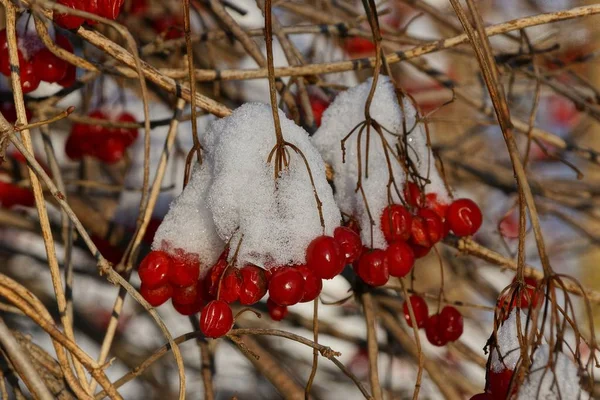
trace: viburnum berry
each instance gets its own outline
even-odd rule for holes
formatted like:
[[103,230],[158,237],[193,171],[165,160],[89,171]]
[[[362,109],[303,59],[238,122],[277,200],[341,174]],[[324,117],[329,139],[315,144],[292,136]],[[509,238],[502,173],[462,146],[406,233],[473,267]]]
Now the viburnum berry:
[[198,281],[200,269],[199,261],[195,260],[186,259],[179,257],[173,257],[173,263],[168,272],[168,278],[170,283],[174,285],[183,287],[192,285]]
[[279,321],[283,319],[287,316],[288,312],[288,307],[286,306],[280,305],[276,303],[271,299],[269,298],[267,301],[267,307],[270,317],[275,321]]
[[225,273],[222,277],[218,291],[218,299],[226,302],[231,303],[239,299],[239,297],[242,285],[242,276],[238,268],[230,267],[226,269]]
[[410,239],[407,243],[411,248],[416,259],[425,257],[430,252],[431,248],[432,247],[427,247],[416,244],[411,240]]
[[391,244],[388,247],[385,251],[387,260],[389,275],[396,277],[404,277],[410,272],[414,264],[415,257],[411,248],[407,243],[398,241]]
[[140,293],[145,300],[154,307],[157,307],[161,305],[171,298],[173,291],[172,286],[167,283],[156,287],[150,288],[142,283],[140,289]]
[[254,265],[249,264],[241,268],[240,271],[242,278],[242,284],[240,289],[239,298],[240,303],[244,305],[251,305],[257,303],[266,293],[268,284],[265,272],[263,269]]
[[28,207],[33,207],[35,204],[33,193],[30,189],[21,187],[16,185],[9,182],[0,181],[0,205],[4,208],[9,209],[13,207],[18,205]]
[[227,262],[226,258],[219,258],[219,260],[212,266],[207,274],[204,279],[204,288],[207,295],[213,299],[217,299],[217,293],[219,288],[219,284],[221,280],[225,270],[227,267]]
[[339,245],[333,237],[323,235],[313,239],[307,248],[306,253],[306,265],[321,279],[331,279],[341,273],[345,265],[344,255]]
[[105,18],[112,20],[116,20],[120,12],[120,10],[125,0],[97,0],[97,14]]
[[173,264],[170,256],[166,253],[162,251],[151,251],[142,261],[138,269],[138,272],[141,282],[145,285],[150,288],[156,287],[164,284],[168,282],[168,278],[167,275]]
[[440,347],[446,345],[448,341],[445,337],[439,314],[434,314],[428,318],[425,326],[425,330],[426,336],[428,340],[432,345]]
[[180,38],[184,36],[183,25],[183,21],[181,17],[177,16],[170,16],[168,15],[155,19],[152,24],[153,28],[157,34],[163,35],[165,40],[170,40]]
[[346,264],[350,264],[354,262],[360,255],[362,251],[362,244],[360,236],[355,232],[351,229],[347,227],[339,226],[334,231],[334,239],[338,244],[340,248]]
[[274,273],[270,279],[268,288],[270,299],[280,305],[288,306],[293,305],[301,301],[304,295],[304,279],[301,273],[296,268],[285,268]]
[[231,308],[226,302],[219,300],[213,300],[206,305],[201,311],[200,328],[206,337],[216,338],[224,335],[233,327],[233,314]]
[[[521,299],[520,306],[523,308],[527,308],[531,307],[535,308],[538,306],[540,299],[543,295],[543,294],[538,287],[538,282],[535,278],[529,277],[525,277],[523,282],[527,285],[521,292]],[[515,283],[516,277],[513,280]]]
[[[121,139],[125,144],[127,146],[131,145],[138,137],[138,129],[134,128],[121,128],[117,130]],[[117,122],[122,122],[135,123],[136,121],[135,117],[131,114],[127,112],[122,112],[117,118]]]
[[318,297],[321,292],[323,284],[321,279],[316,276],[312,270],[305,266],[302,265],[295,268],[300,272],[304,279],[304,292],[302,297],[301,302],[308,302],[312,301]]
[[[56,83],[66,88],[71,86],[75,83],[76,79],[76,67],[68,62],[67,65],[64,77]],[[73,54],[73,47],[67,37],[57,33],[56,36],[56,44],[62,48]]]
[[99,142],[93,154],[101,161],[108,164],[113,164],[121,160],[124,156],[126,148],[125,144],[120,138],[112,137],[106,137],[105,139]]
[[183,287],[179,287],[177,286],[173,288],[172,298],[172,302],[181,305],[189,305],[198,302],[199,293],[198,292],[199,288],[199,284],[196,283],[189,286]]
[[405,241],[411,236],[411,225],[412,217],[409,211],[404,206],[396,204],[392,204],[384,208],[381,217],[381,228],[385,238],[388,243],[392,243],[396,241]]
[[415,244],[425,247],[430,247],[441,240],[443,236],[444,227],[443,221],[441,219],[435,212],[429,209],[420,208],[418,211],[416,216],[412,219],[411,228],[412,239]]
[[405,201],[411,206],[419,208],[423,206],[422,192],[417,184],[413,182],[407,181],[404,187],[403,192]]
[[321,127],[322,116],[325,110],[328,108],[329,104],[327,101],[318,96],[310,96],[310,101],[311,107],[313,114],[315,123],[317,127]]
[[[411,295],[409,299],[414,315],[417,327],[419,328],[423,328],[427,322],[428,316],[428,307],[426,301],[421,297],[417,295]],[[403,304],[403,313],[406,321],[409,326],[413,327],[407,302],[405,301]]]
[[453,233],[458,236],[469,236],[475,234],[482,224],[482,214],[480,209],[475,202],[469,199],[464,198],[453,201],[448,208],[446,215],[446,220]]
[[427,193],[425,197],[426,197],[426,208],[430,209],[436,213],[440,218],[444,219],[449,205],[438,200],[438,197],[436,193]]
[[373,286],[383,286],[389,281],[389,273],[385,251],[378,249],[374,249],[362,254],[359,260],[356,270],[357,275],[367,284]]
[[439,323],[441,327],[444,337],[448,342],[452,342],[458,340],[462,334],[464,328],[463,323],[463,319],[462,315],[455,307],[449,306],[445,306],[441,311],[439,315]]
[[344,48],[349,55],[354,56],[358,56],[366,54],[371,53],[375,50],[375,44],[370,40],[366,38],[362,37],[353,37],[345,39],[344,44]]
[[[61,27],[67,29],[77,29],[84,23],[85,19],[81,17],[65,13],[60,13],[55,11],[53,17],[54,22]],[[78,10],[83,10],[83,2],[80,0],[58,0],[57,3],[70,8]]]
[[[0,73],[6,76],[10,76],[10,69],[9,54],[7,37],[7,33],[5,29],[1,29],[0,32]],[[23,57],[22,54],[19,54],[21,59]],[[17,51],[20,53],[20,50]]]
[[486,391],[490,393],[493,400],[507,399],[510,387],[513,374],[513,371],[509,369],[504,369],[500,371],[496,372],[490,369],[487,374]]
[[33,67],[38,74],[41,80],[52,83],[62,80],[66,75],[68,63],[55,55],[48,49],[42,49],[34,55],[32,61]]
[[202,303],[197,301],[189,304],[182,304],[178,303],[173,300],[172,299],[172,304],[174,309],[180,314],[186,316],[192,315],[197,313],[201,311],[202,307]]
[[473,395],[470,399],[471,400],[494,400],[494,398],[491,394],[484,392],[485,393],[481,393]]
[[[81,6],[83,10],[92,14],[100,15],[99,10],[99,0],[84,0],[84,1]],[[85,18],[85,23],[90,24],[88,25],[93,25],[97,24],[97,20],[90,18],[86,19]]]
[[20,59],[19,62],[21,85],[22,93],[26,94],[36,90],[41,82],[40,78],[32,63],[24,59]]

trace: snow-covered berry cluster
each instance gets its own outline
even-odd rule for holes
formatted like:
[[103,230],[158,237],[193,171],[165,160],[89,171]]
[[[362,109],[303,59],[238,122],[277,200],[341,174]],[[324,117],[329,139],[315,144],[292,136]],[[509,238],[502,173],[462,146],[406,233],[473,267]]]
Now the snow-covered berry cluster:
[[[138,128],[112,128],[100,125],[93,125],[76,123],[72,127],[70,134],[65,145],[65,152],[72,160],[78,160],[85,156],[91,156],[105,163],[110,164],[117,162],[122,159],[127,148],[131,146],[138,136]],[[123,123],[136,123],[135,118],[129,112],[121,112],[112,119],[105,113],[99,110],[95,110],[88,114],[89,117],[99,119],[107,120],[112,120]]]

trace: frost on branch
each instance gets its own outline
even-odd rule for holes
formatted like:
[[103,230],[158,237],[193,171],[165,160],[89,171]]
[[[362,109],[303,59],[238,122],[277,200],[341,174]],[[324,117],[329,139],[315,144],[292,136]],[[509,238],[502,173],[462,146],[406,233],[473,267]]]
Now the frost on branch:
[[266,162],[276,143],[271,108],[265,104],[249,103],[235,110],[231,116],[214,122],[209,128],[203,140],[206,163],[211,167],[212,181],[208,190],[207,202],[220,237],[226,241],[231,240],[230,258],[242,239],[236,264],[251,263],[268,268],[275,265],[301,264],[305,262],[305,251],[311,240],[322,234],[332,235],[340,220],[339,210],[334,201],[332,191],[326,180],[324,163],[320,155],[310,142],[307,133],[291,121],[280,111],[281,126],[284,139],[299,149],[306,159],[313,177],[316,191],[321,201],[325,227],[324,232],[321,225],[313,188],[306,165],[302,157],[290,147],[286,147],[290,167],[281,173],[277,180],[274,179],[274,165]]
[[[417,173],[430,181],[425,192],[437,194],[440,201],[447,203],[448,197],[443,182],[436,169],[434,159],[427,145],[426,131],[421,123],[416,123],[416,109],[406,97],[401,108],[398,102],[393,83],[385,76],[379,78],[370,111],[371,117],[382,127],[383,137],[387,143],[384,147],[382,137],[372,128],[368,136],[365,128],[360,138],[360,151],[358,146],[359,136],[358,129],[351,134],[345,142],[345,161],[341,148],[341,144],[345,137],[365,120],[365,105],[372,83],[372,79],[339,95],[324,113],[321,127],[313,137],[313,142],[320,151],[326,162],[330,163],[335,171],[336,199],[341,211],[357,218],[362,228],[362,239],[364,244],[371,244],[370,221],[368,210],[372,213],[372,217],[377,228],[381,228],[380,216],[383,209],[391,203],[402,204],[399,196],[406,181],[406,175],[403,164],[404,154],[399,154],[396,145],[405,133],[403,127],[404,119],[406,131],[407,156],[414,163]],[[383,249],[388,246],[380,229],[373,229],[373,239],[371,247]],[[362,185],[368,206],[357,188],[357,180],[359,176],[359,158],[361,165]],[[390,181],[390,167],[395,181],[395,187],[387,188]],[[384,148],[388,150],[390,163],[388,164]]]
[[579,384],[580,379],[578,373],[578,367],[569,357],[562,352],[551,352],[549,345],[542,345],[534,352],[533,361],[530,372],[525,379],[518,393],[518,399],[541,399],[545,400],[572,399],[577,399],[582,398],[582,390]]

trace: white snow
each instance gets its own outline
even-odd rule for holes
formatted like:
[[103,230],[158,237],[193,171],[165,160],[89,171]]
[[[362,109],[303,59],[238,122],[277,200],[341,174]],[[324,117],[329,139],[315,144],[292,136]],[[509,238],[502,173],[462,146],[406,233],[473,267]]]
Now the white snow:
[[[517,313],[515,308],[510,314],[508,319],[497,329],[497,347],[493,347],[491,350],[492,353],[491,368],[494,372],[499,372],[505,369],[514,370],[521,356],[518,336]],[[521,321],[521,334],[526,337],[526,332],[530,332],[534,323],[530,320],[527,326],[527,317],[526,310],[522,310],[519,314]],[[499,358],[498,351],[502,357]]]
[[[275,265],[301,264],[305,262],[305,250],[311,240],[323,233],[314,195],[307,168],[301,156],[288,146],[289,168],[280,175],[278,179],[274,180],[274,164],[267,163],[267,159],[276,142],[271,108],[264,104],[248,103],[235,110],[230,117],[213,122],[202,140],[205,150],[205,160],[212,169],[212,180],[208,192],[207,203],[212,213],[219,236],[226,241],[231,238],[231,257],[243,236],[236,264],[252,263],[268,268]],[[280,111],[281,126],[284,139],[296,146],[303,154],[310,167],[316,190],[321,201],[325,226],[324,233],[330,235],[340,222],[340,212],[334,201],[332,191],[325,178],[325,170],[322,158],[311,144],[307,133],[291,121]]]
[[[363,185],[365,195],[376,226],[373,230],[373,239],[371,243],[369,215],[360,191],[356,192],[358,173],[358,129],[345,141],[346,157],[344,162],[341,149],[341,142],[354,128],[365,120],[364,111],[366,100],[372,84],[372,78],[364,83],[338,95],[334,101],[324,113],[321,127],[312,138],[315,145],[320,151],[325,161],[331,164],[335,172],[336,200],[342,212],[352,215],[359,219],[362,228],[362,239],[364,244],[370,244],[375,248],[386,248],[386,243],[380,228],[380,216],[383,209],[389,204],[388,193],[389,171],[382,142],[378,133],[373,128],[368,139],[365,128],[360,141]],[[436,192],[440,201],[448,202],[448,197],[442,180],[436,170],[434,159],[429,150],[425,131],[421,123],[415,126],[416,110],[408,99],[404,99],[403,104],[404,114],[397,100],[393,84],[386,76],[380,76],[370,111],[371,117],[381,125],[394,134],[383,131],[383,136],[393,149],[399,139],[396,135],[403,135],[402,119],[406,119],[409,153],[421,176],[430,178],[431,184],[427,185],[426,192]],[[398,189],[401,193],[406,177],[401,165],[390,152],[391,166]],[[366,173],[366,151],[367,139],[369,143],[368,177]],[[392,189],[391,197],[393,203],[400,203],[398,196]]]
[[[540,399],[545,400],[572,399],[576,399],[580,398],[582,391],[579,384],[578,367],[568,356],[561,352],[551,353],[549,345],[542,345],[534,352],[533,362],[530,373],[526,378],[519,390],[518,397],[521,399]],[[554,372],[550,369],[545,368],[552,361]]]
[[201,264],[201,271],[205,271],[213,265],[224,248],[224,244],[216,234],[215,227],[211,214],[207,208],[205,201],[207,189],[211,181],[208,162],[206,162],[200,167],[196,166],[191,175],[190,181],[184,190],[171,205],[170,209],[156,232],[152,246],[154,250],[164,250],[174,255],[176,249],[182,249],[189,254],[197,254]]

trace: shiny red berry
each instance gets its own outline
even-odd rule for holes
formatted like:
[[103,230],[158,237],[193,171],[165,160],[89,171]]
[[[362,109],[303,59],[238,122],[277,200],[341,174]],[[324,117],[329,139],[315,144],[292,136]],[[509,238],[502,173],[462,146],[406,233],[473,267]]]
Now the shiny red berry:
[[[83,10],[92,14],[99,15],[100,15],[99,11],[98,2],[100,0],[84,0],[82,6],[81,6]],[[86,19],[85,22],[86,23],[90,25],[94,25],[98,23],[95,19]]]
[[440,218],[444,219],[449,205],[438,200],[438,197],[436,193],[427,193],[426,196],[426,208],[430,209],[436,213]]
[[425,328],[426,337],[431,344],[435,346],[441,347],[447,344],[448,340],[445,337],[439,314],[434,314],[428,318]]
[[360,236],[355,232],[351,229],[347,227],[339,226],[334,231],[334,239],[338,244],[340,248],[346,264],[350,264],[354,262],[360,255],[362,251],[362,244]]
[[239,300],[242,305],[251,305],[257,303],[266,293],[268,284],[264,269],[261,268],[254,265],[249,264],[240,269],[240,271],[242,278],[242,283],[239,295]]
[[[417,295],[411,295],[409,298],[412,307],[416,322],[417,328],[423,328],[427,322],[428,316],[428,307],[426,301],[421,297]],[[413,326],[407,302],[405,301],[403,304],[403,311],[406,322],[411,327]]]
[[312,241],[307,248],[306,253],[306,265],[313,270],[316,276],[322,279],[331,279],[341,273],[345,265],[343,253],[335,239],[329,236],[319,236]]
[[507,399],[510,387],[513,374],[513,371],[509,369],[504,369],[495,373],[493,370],[488,370],[487,378],[486,391],[490,393],[493,400]]
[[116,20],[120,12],[120,10],[125,0],[97,0],[98,2],[97,10],[97,14],[105,18],[112,20]]
[[321,127],[322,116],[325,110],[328,108],[329,104],[328,102],[320,97],[316,96],[311,96],[310,99],[311,108],[313,113],[315,123],[317,127]]
[[313,271],[305,266],[303,265],[296,268],[302,275],[304,279],[304,293],[301,302],[308,302],[312,301],[318,297],[321,292],[323,284],[321,279],[316,276]]
[[172,266],[168,272],[168,279],[171,284],[182,287],[193,285],[198,281],[200,269],[200,265],[197,261],[189,260],[178,257],[174,257]]
[[174,287],[173,290],[172,299],[173,303],[176,303],[180,305],[189,305],[198,302],[199,293],[198,292],[199,284],[194,284],[189,286],[183,287]]
[[197,313],[201,311],[202,307],[202,303],[197,301],[189,304],[181,304],[174,301],[174,299],[173,298],[172,304],[174,309],[180,314],[186,316],[192,315]]
[[409,211],[401,205],[393,204],[384,209],[381,216],[381,228],[385,238],[388,243],[392,243],[396,241],[405,241],[411,236],[411,225],[412,217]]
[[221,280],[227,266],[227,262],[226,258],[220,258],[210,269],[208,273],[204,279],[204,288],[207,296],[213,299],[217,299],[217,294]]
[[168,283],[157,287],[151,288],[148,287],[142,283],[140,289],[140,293],[145,300],[154,307],[157,307],[161,305],[171,298],[173,290],[172,286],[168,284]]
[[[85,19],[81,17],[64,13],[60,13],[55,11],[53,17],[55,23],[61,27],[67,29],[77,29],[84,23]],[[83,4],[81,0],[58,0],[57,3],[70,8],[74,9],[83,10]]]
[[441,311],[439,315],[439,321],[444,337],[448,342],[452,342],[458,340],[463,332],[463,318],[461,313],[455,308],[451,306],[445,306]]
[[219,300],[213,300],[206,305],[201,311],[200,328],[206,337],[216,338],[224,335],[233,327],[233,316],[231,308],[226,302]]
[[68,64],[64,78],[57,82],[57,83],[65,88],[70,87],[75,83],[76,79],[76,68],[73,64]]
[[464,198],[453,201],[446,212],[446,220],[453,233],[458,236],[468,236],[476,233],[482,224],[482,214],[480,209],[475,202],[469,199]]
[[124,156],[126,149],[125,143],[119,138],[113,137],[107,137],[99,143],[95,150],[94,155],[101,161],[108,164],[113,164],[121,160]]
[[407,243],[398,241],[391,244],[388,247],[385,251],[388,265],[388,270],[390,275],[396,277],[404,277],[410,272],[414,264],[415,257],[412,249]]
[[419,208],[423,206],[422,192],[417,184],[409,181],[405,184],[403,192],[405,200],[410,206]]
[[218,299],[226,302],[231,303],[238,300],[240,293],[242,285],[242,276],[238,268],[233,267],[229,267],[225,272],[220,283],[220,287],[218,290]]
[[[543,294],[538,287],[538,281],[534,278],[529,277],[525,277],[523,282],[527,285],[521,291],[521,297],[520,308],[527,308],[531,307],[535,308],[539,305],[540,300],[543,296]],[[512,280],[515,282],[516,277]]]
[[165,40],[168,40],[180,38],[184,36],[183,26],[183,22],[180,16],[164,16],[158,18],[153,21],[152,26],[156,33],[163,35]]
[[[126,146],[130,145],[137,139],[138,135],[138,128],[121,128],[117,130],[119,135],[120,135]],[[131,113],[123,112],[117,117],[117,121],[120,122],[135,123],[136,121],[135,117]]]
[[365,253],[360,257],[356,271],[357,275],[367,284],[373,286],[383,286],[389,281],[389,273],[385,251],[379,249],[375,249]]
[[40,78],[32,63],[24,59],[20,59],[20,70],[21,88],[23,93],[26,94],[36,90],[41,82]]
[[304,279],[301,273],[296,268],[285,268],[274,273],[270,279],[268,289],[270,299],[280,305],[288,306],[296,304],[302,300],[304,293]]
[[416,244],[411,240],[407,242],[408,244],[411,248],[416,259],[425,257],[430,252],[431,248],[432,247],[427,247]]
[[412,239],[414,243],[424,247],[430,247],[441,240],[443,236],[444,224],[440,217],[433,211],[429,209],[424,209],[422,208],[418,210],[417,215],[412,219],[411,229]]
[[166,253],[162,251],[151,251],[142,261],[138,269],[138,273],[142,284],[150,288],[156,287],[167,283],[168,279],[167,275],[173,264],[170,256]]
[[279,321],[283,319],[287,316],[288,312],[288,307],[286,306],[280,305],[276,303],[271,299],[269,298],[267,302],[267,306],[269,313],[270,317],[275,321]]
[[42,49],[33,56],[32,64],[33,62],[33,67],[37,72],[41,80],[44,81],[53,83],[62,80],[66,75],[68,63],[55,55],[48,49]]
[[[7,33],[5,29],[1,29],[0,32],[0,73],[6,76],[10,76],[10,69],[9,54],[7,38]],[[18,50],[19,59],[23,58],[22,53]]]

